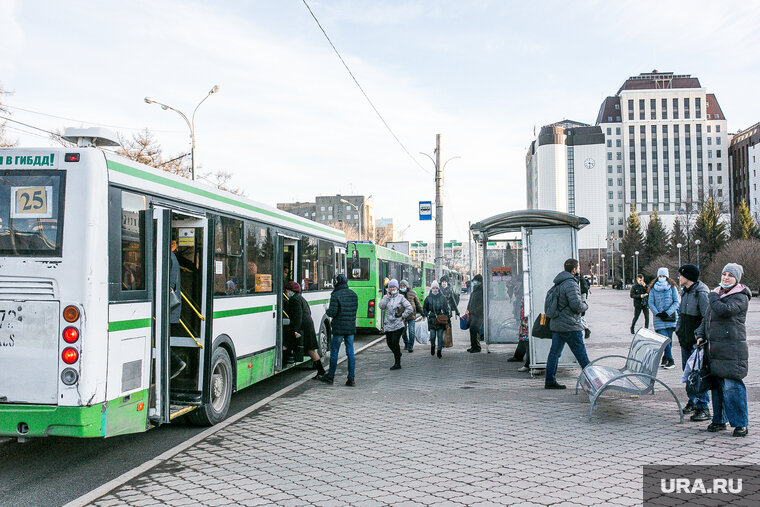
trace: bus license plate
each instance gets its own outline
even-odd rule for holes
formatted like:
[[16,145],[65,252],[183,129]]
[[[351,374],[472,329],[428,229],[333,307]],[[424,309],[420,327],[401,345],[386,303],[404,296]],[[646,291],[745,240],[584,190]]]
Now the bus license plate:
[[22,329],[23,325],[23,306],[17,303],[0,306],[0,347],[12,347],[16,346],[17,338],[19,333]]

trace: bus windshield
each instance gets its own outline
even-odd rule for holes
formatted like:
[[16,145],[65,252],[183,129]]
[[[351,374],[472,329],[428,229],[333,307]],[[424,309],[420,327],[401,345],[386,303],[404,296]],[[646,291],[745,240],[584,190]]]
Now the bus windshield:
[[0,171],[0,255],[13,256],[61,256],[63,216],[63,201],[65,178],[63,171]]

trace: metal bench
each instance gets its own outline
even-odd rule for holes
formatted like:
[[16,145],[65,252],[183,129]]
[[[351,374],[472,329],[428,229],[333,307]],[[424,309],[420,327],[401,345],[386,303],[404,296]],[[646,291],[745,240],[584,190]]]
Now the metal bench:
[[[677,403],[681,424],[684,418],[680,402],[672,390],[663,382],[656,378],[664,351],[671,339],[647,329],[642,328],[636,334],[633,339],[627,356],[615,355],[608,355],[596,359],[584,368],[577,382],[575,392],[576,396],[580,387],[589,395],[590,405],[588,420],[591,421],[593,410],[600,395],[607,390],[615,390],[636,395],[653,394],[655,383],[659,383],[669,391]],[[613,357],[626,359],[624,367],[620,369],[594,364],[604,359]]]

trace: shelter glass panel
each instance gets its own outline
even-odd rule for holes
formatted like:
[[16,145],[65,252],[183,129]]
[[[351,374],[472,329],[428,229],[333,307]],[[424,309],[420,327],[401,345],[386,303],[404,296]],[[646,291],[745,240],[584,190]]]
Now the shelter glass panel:
[[487,284],[488,290],[488,343],[518,343],[521,320],[520,314],[523,303],[523,285],[522,240],[514,240],[503,240],[489,241],[486,252],[485,269],[483,275],[490,277]]

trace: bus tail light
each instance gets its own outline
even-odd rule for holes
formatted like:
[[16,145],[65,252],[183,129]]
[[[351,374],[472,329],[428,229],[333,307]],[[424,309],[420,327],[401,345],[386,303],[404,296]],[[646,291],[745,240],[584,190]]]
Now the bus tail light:
[[71,364],[75,363],[78,359],[78,352],[75,348],[71,347],[66,347],[63,351],[61,355],[63,361],[67,364]]
[[[65,385],[70,386],[75,384],[79,380],[79,375],[77,371],[73,368],[65,368],[61,374],[61,380]],[[66,359],[63,360],[66,361]]]
[[79,162],[80,160],[80,153],[66,153],[64,157],[65,162]]
[[78,307],[70,305],[64,309],[63,313],[63,317],[65,321],[71,323],[76,322],[79,318],[80,313]]
[[368,318],[374,318],[375,316],[375,300],[370,300],[368,303]]
[[62,334],[64,341],[71,344],[76,342],[79,338],[79,331],[76,327],[70,326],[65,328]]

